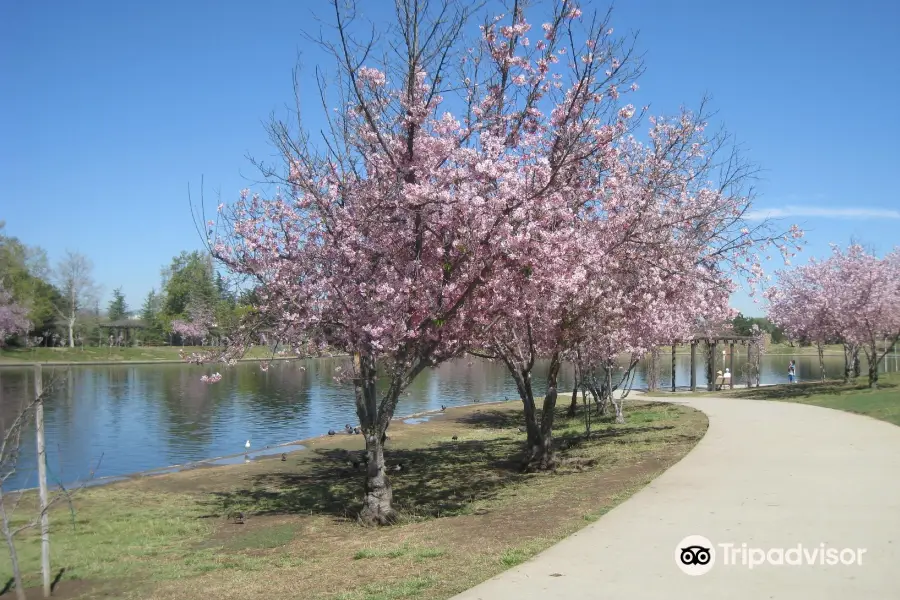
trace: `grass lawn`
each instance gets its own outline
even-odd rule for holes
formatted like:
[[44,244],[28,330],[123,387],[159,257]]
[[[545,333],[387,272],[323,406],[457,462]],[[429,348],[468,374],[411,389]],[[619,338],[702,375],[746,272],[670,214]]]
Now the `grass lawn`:
[[[14,364],[39,362],[46,363],[60,362],[65,363],[98,362],[159,361],[179,361],[180,346],[146,346],[138,347],[110,348],[106,347],[66,348],[46,348],[42,347],[30,349],[16,348],[0,348],[0,364]],[[264,348],[253,347],[247,352],[246,359],[271,358],[271,352]],[[207,350],[209,348],[184,347],[186,353]]]
[[[114,598],[157,600],[288,598],[318,600],[446,599],[518,563],[595,520],[684,456],[706,432],[706,416],[686,407],[654,402],[629,402],[626,408],[627,425],[596,421],[592,438],[585,439],[580,418],[565,419],[565,406],[560,407],[555,435],[562,448],[556,473],[524,474],[517,468],[524,435],[519,432],[521,404],[512,402],[450,409],[419,425],[392,423],[386,458],[390,467],[402,461],[404,470],[391,473],[395,502],[403,516],[400,524],[387,528],[363,528],[351,517],[358,510],[363,475],[347,461],[362,449],[362,437],[341,435],[310,440],[305,450],[280,458],[138,479],[80,492],[74,517],[62,507],[52,514],[52,549],[54,573],[64,568],[54,598]],[[17,544],[29,588],[39,583],[39,540],[36,532],[26,532]],[[246,521],[239,525],[226,517],[237,509],[246,512]],[[10,571],[4,560],[0,573],[6,582]]]
[[[895,424],[900,426],[900,374],[895,373],[883,374],[879,374],[879,387],[873,390],[869,388],[865,374],[853,382],[846,384],[839,381],[788,384],[747,389],[739,389],[714,392],[687,392],[674,394],[680,396],[714,396],[786,401],[808,404],[846,411],[865,415]],[[645,394],[651,397],[672,397],[673,393],[655,392]]]

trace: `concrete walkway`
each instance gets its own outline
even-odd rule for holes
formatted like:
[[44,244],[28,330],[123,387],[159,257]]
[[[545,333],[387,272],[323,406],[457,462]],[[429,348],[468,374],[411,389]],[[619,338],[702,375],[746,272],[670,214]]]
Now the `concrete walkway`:
[[[847,413],[791,403],[693,397],[682,402],[709,415],[710,430],[691,453],[633,497],[592,524],[529,561],[457,596],[455,600],[705,599],[900,600],[900,427]],[[809,553],[825,548],[863,548],[862,564],[799,566],[762,564],[751,569],[746,565],[724,564],[727,552],[718,544],[747,544],[748,549],[796,548],[799,543]],[[711,540],[715,553],[710,571],[697,577],[682,573],[676,562],[676,547],[689,535],[701,535]]]

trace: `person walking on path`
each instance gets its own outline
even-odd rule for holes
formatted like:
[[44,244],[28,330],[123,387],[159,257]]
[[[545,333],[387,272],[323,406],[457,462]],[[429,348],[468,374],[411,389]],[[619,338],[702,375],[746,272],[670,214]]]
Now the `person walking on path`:
[[790,383],[795,383],[796,379],[796,362],[792,359],[790,362],[788,371],[789,379]]

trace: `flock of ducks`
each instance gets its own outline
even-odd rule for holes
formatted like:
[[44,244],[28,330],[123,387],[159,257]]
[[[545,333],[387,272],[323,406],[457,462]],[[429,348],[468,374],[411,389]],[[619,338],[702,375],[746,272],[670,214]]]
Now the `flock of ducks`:
[[[362,433],[360,426],[353,427],[349,424],[345,424],[344,433],[352,435],[358,435]],[[334,436],[338,432],[332,429],[326,433],[330,436]]]

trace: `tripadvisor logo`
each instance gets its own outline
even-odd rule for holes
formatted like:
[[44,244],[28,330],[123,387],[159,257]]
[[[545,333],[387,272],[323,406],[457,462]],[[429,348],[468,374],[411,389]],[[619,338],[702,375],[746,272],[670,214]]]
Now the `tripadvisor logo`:
[[751,569],[764,565],[781,566],[810,566],[817,565],[838,566],[863,565],[863,555],[868,551],[863,548],[834,548],[823,543],[815,546],[806,546],[800,544],[787,548],[767,548],[752,547],[745,543],[720,543],[715,545],[706,537],[693,534],[680,541],[675,548],[675,563],[685,573],[692,576],[702,575],[710,571],[717,562],[725,566],[741,566]]

